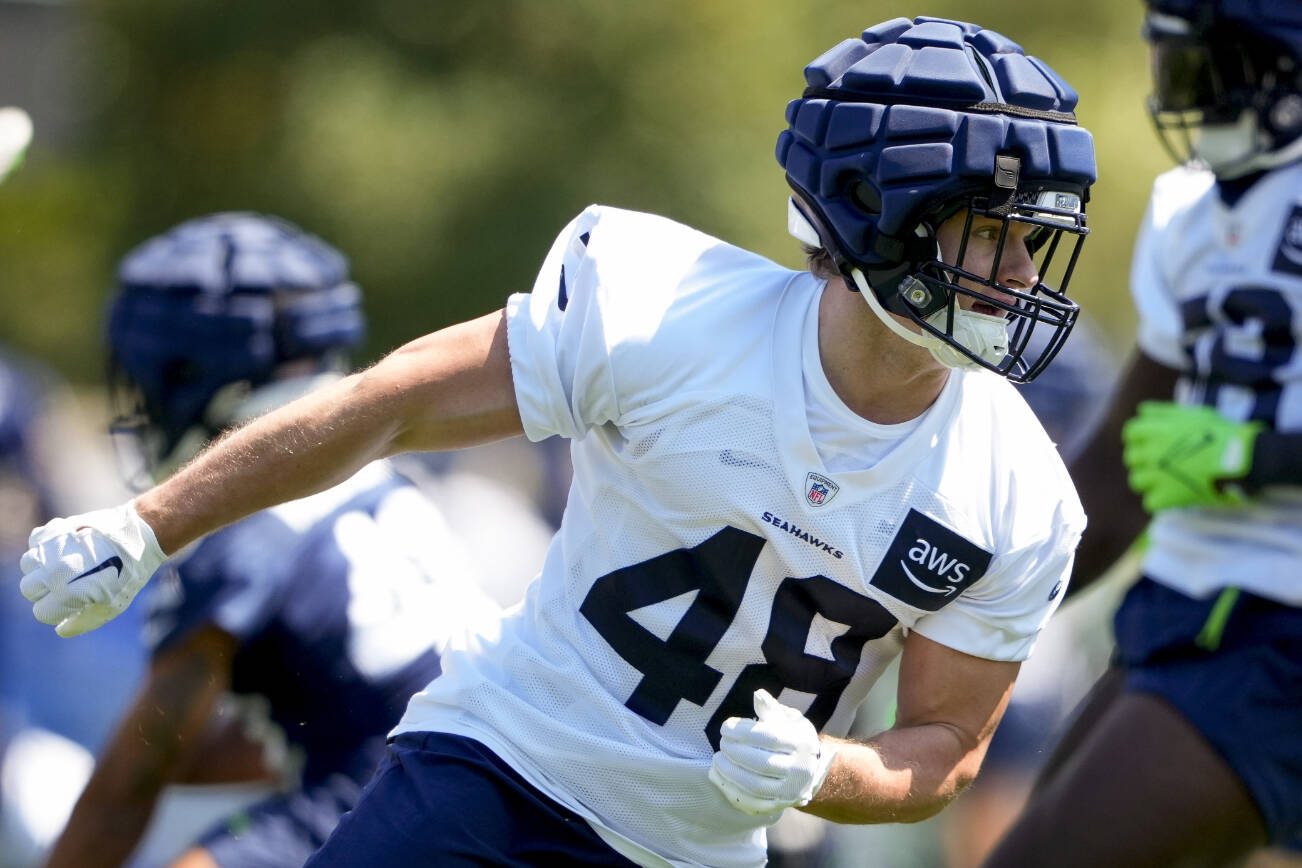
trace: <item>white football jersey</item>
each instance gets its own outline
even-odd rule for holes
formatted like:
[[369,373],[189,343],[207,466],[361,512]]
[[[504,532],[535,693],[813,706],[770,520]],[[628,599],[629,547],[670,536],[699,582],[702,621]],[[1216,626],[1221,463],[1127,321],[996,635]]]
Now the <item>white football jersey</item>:
[[844,736],[864,695],[912,630],[964,653],[1000,660],[1023,660],[1059,598],[1085,518],[1054,446],[1012,385],[992,374],[954,372],[934,406],[874,466],[834,471],[824,466],[807,426],[803,342],[824,283],[660,217],[592,206],[557,239],[530,295],[513,295],[507,305],[509,347],[520,412],[529,438],[571,437],[575,475],[562,525],[523,604],[500,623],[499,632],[444,655],[444,674],[414,698],[399,730],[444,730],[483,741],[547,794],[589,819],[603,837],[643,864],[758,865],[765,859],[765,827],[777,817],[757,818],[734,809],[706,777],[723,719],[753,715],[753,693],[762,687],[803,712],[822,732]]
[[[1302,267],[1302,164],[1296,163],[1260,179],[1232,207],[1221,200],[1210,172],[1181,167],[1158,177],[1137,245],[1132,274],[1132,289],[1140,316],[1139,345],[1148,356],[1182,372],[1175,398],[1182,403],[1206,405],[1235,420],[1258,420],[1281,432],[1302,431]],[[1229,509],[1179,509],[1162,512],[1154,519],[1143,571],[1154,579],[1192,596],[1204,597],[1231,585],[1293,605],[1302,605],[1302,487],[1268,486],[1251,505]]]

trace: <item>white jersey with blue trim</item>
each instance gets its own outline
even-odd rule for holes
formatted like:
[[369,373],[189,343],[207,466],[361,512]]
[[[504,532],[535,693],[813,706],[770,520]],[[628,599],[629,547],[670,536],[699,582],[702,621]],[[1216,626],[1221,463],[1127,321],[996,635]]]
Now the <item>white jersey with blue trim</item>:
[[575,473],[563,523],[523,604],[488,635],[444,655],[444,674],[414,698],[398,731],[445,730],[482,741],[553,798],[589,819],[603,837],[644,864],[757,865],[764,862],[767,819],[742,814],[706,778],[724,718],[753,715],[753,693],[761,687],[801,710],[822,732],[844,736],[862,699],[912,630],[962,652],[996,660],[1023,660],[1059,598],[1085,518],[1055,448],[1013,386],[988,372],[953,373],[934,406],[873,467],[825,467],[807,422],[803,342],[824,282],[662,218],[594,205],[558,237],[530,295],[514,295],[507,304],[509,350],[520,413],[529,438],[571,437]]
[[[1262,177],[1230,206],[1223,202],[1210,172],[1182,166],[1157,178],[1137,247],[1132,274],[1132,288],[1140,318],[1138,342],[1145,355],[1182,372],[1174,398],[1181,403],[1210,406],[1234,421],[1257,420],[1281,432],[1302,432],[1302,225],[1302,164],[1296,163]],[[1274,486],[1265,488],[1249,505],[1227,509],[1188,508],[1164,511],[1154,519],[1143,569],[1148,576],[1184,593],[1201,598],[1230,585],[1292,605],[1302,605],[1302,487]]]

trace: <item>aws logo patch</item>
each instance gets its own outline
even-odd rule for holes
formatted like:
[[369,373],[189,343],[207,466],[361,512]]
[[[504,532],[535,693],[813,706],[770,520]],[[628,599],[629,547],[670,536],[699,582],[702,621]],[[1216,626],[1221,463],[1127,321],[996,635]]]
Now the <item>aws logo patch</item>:
[[993,555],[946,527],[912,508],[905,518],[870,583],[908,605],[927,611],[937,611],[955,598],[967,587],[983,576],[989,567]]

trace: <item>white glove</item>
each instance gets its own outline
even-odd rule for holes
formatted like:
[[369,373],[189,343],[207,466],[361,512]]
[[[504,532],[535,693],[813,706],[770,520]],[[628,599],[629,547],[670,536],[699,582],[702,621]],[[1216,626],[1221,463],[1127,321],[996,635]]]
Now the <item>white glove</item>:
[[20,592],[33,604],[33,615],[44,624],[56,625],[56,632],[65,639],[97,628],[123,611],[166,558],[152,530],[130,502],[117,507],[54,520],[31,532],[28,551],[22,556]]
[[835,744],[823,742],[813,724],[798,710],[782,704],[765,690],[761,689],[753,694],[757,719],[729,718],[722,724],[720,746],[713,759],[708,778],[738,810],[755,815],[774,813],[793,806],[800,807],[809,803],[821,787],[836,754]]

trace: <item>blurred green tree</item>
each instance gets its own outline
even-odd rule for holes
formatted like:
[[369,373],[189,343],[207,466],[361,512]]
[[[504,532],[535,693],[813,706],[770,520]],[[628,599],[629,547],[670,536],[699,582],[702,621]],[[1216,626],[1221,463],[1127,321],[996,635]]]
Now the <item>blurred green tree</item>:
[[[114,261],[137,241],[186,218],[218,209],[248,209],[281,214],[346,250],[367,293],[371,324],[367,358],[420,333],[495,308],[512,292],[527,289],[553,236],[576,211],[593,200],[664,213],[796,266],[801,257],[785,232],[784,183],[771,152],[787,100],[800,92],[800,67],[835,42],[878,20],[915,11],[879,1],[669,0],[647,5],[594,0],[519,0],[274,3],[252,0],[90,0],[77,8],[81,37],[72,58],[85,134],[71,147],[43,152],[39,133],[29,162],[0,195],[0,282],[8,302],[0,338],[42,356],[75,380],[91,383],[101,377],[100,316]],[[1093,233],[1072,288],[1120,344],[1133,330],[1126,285],[1131,241],[1152,179],[1165,163],[1142,109],[1147,77],[1138,0],[932,0],[926,14],[980,21],[1048,59],[1081,93],[1080,119],[1097,137],[1101,177],[1089,209]]]

